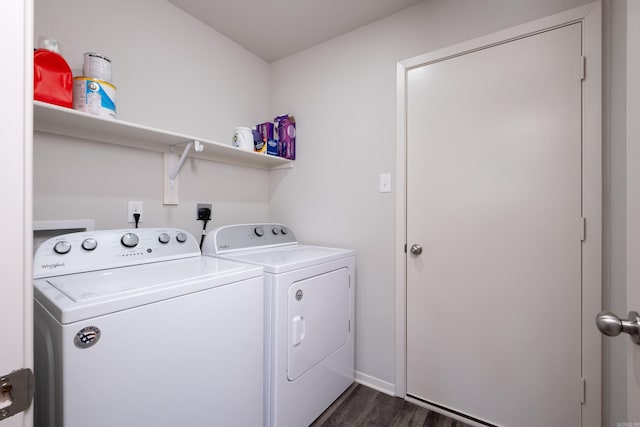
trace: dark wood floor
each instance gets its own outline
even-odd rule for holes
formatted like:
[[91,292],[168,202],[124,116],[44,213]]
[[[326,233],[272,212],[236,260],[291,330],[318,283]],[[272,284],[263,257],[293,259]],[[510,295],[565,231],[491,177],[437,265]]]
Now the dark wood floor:
[[390,396],[359,384],[354,384],[311,425],[311,427],[358,427],[362,426],[375,427],[471,427],[466,424],[408,402],[400,398]]

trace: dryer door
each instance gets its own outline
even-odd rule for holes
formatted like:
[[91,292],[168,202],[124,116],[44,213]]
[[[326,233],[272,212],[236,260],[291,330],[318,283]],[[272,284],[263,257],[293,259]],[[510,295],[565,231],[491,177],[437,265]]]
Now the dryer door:
[[293,381],[320,362],[337,349],[346,343],[350,332],[349,301],[350,272],[348,268],[343,268],[295,282],[288,288],[288,363],[287,376],[289,381]]

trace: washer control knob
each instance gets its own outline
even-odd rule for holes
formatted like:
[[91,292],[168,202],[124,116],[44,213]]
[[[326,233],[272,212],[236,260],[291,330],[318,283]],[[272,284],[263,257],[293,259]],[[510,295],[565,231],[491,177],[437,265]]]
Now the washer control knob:
[[258,226],[254,228],[254,232],[256,236],[261,237],[264,235],[264,230],[262,226]]
[[185,233],[181,232],[179,232],[176,236],[176,240],[180,243],[185,243],[187,240],[187,236]]
[[167,244],[170,240],[170,238],[169,234],[165,233],[161,233],[158,238],[159,242],[163,244]]
[[54,251],[58,254],[64,254],[68,253],[71,249],[71,245],[69,242],[65,241],[58,241],[54,246]]
[[86,238],[82,243],[82,248],[88,251],[92,251],[95,250],[98,244],[96,240],[92,238]]
[[289,230],[285,227],[282,227],[281,229],[281,233],[284,235],[288,234]]
[[272,228],[272,232],[274,235],[278,235],[280,233],[280,229],[279,231],[278,227],[274,227]]
[[124,246],[128,248],[132,248],[136,246],[139,242],[139,239],[137,235],[133,233],[126,233],[121,237],[121,242]]

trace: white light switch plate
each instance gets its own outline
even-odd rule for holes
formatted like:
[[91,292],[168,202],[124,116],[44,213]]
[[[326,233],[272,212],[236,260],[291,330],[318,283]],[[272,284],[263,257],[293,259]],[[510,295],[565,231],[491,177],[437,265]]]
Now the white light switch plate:
[[390,193],[391,191],[391,174],[389,173],[381,173],[379,177],[379,191],[382,193]]

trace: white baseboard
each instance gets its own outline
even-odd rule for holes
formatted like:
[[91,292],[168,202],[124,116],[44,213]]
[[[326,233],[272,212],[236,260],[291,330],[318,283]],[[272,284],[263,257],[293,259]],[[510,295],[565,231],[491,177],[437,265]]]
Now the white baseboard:
[[395,384],[391,383],[363,373],[355,370],[355,382],[389,395],[391,396],[395,396]]

